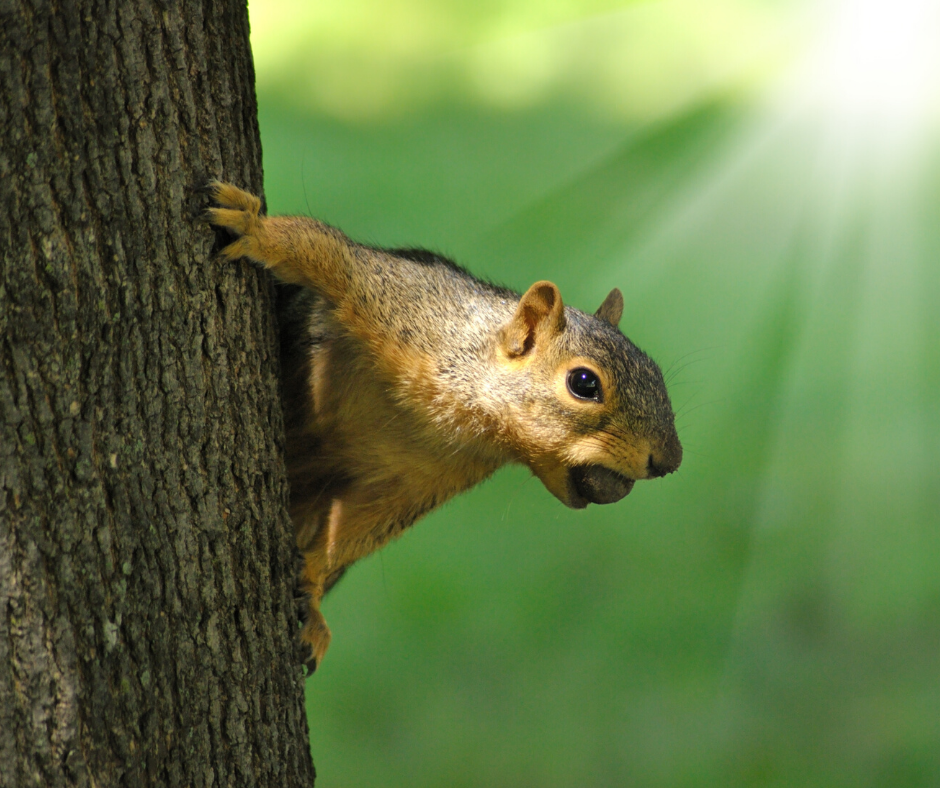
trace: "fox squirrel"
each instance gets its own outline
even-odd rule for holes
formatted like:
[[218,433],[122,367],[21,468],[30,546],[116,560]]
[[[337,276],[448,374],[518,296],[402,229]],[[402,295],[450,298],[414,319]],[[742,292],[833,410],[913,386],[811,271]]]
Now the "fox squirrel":
[[235,236],[220,254],[229,260],[248,258],[271,270],[280,281],[298,285],[281,314],[288,472],[291,486],[291,512],[303,561],[302,580],[309,597],[309,611],[301,637],[310,650],[308,668],[315,670],[329,646],[330,632],[319,608],[323,596],[352,563],[380,548],[428,512],[512,462],[526,464],[552,494],[572,509],[614,502],[629,494],[636,480],[663,476],[678,469],[683,455],[661,369],[618,330],[624,300],[614,288],[593,316],[564,305],[557,286],[547,280],[534,283],[524,295],[481,281],[451,261],[420,249],[375,249],[353,242],[338,230],[308,217],[264,217],[258,197],[217,180],[206,187],[218,207],[208,208],[207,221]]

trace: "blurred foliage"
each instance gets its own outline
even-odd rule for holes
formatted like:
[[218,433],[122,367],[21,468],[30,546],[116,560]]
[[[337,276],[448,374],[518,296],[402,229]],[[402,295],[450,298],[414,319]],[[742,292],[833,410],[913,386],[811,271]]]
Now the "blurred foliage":
[[759,74],[771,67],[787,48],[790,19],[773,0],[672,0],[666,3],[635,0],[488,0],[476,2],[430,0],[324,0],[307,4],[289,0],[267,0],[252,7],[253,44],[260,88],[271,96],[278,95],[294,106],[317,109],[339,117],[362,120],[399,115],[455,95],[464,95],[479,105],[515,109],[534,106],[557,94],[575,97],[594,111],[630,119],[647,119],[674,110],[734,73],[739,90],[749,83],[744,74]]
[[[555,46],[574,25],[627,31],[638,7],[676,19],[683,3],[323,2],[265,19],[252,5],[268,201],[272,211],[310,213],[371,244],[422,245],[451,255],[475,272],[521,290],[540,277],[557,281],[568,303],[592,311],[614,285],[625,292],[623,330],[666,370],[687,457],[678,474],[638,487],[620,504],[569,512],[521,468],[510,469],[419,523],[399,541],[354,568],[324,604],[335,637],[325,664],[308,685],[312,745],[321,786],[887,786],[940,785],[940,487],[933,479],[940,457],[940,222],[940,148],[930,112],[889,113],[883,105],[833,102],[825,97],[849,87],[812,68],[781,69],[776,48],[772,68],[729,68],[722,80],[681,71],[660,104],[645,104],[640,91],[592,81],[588,42],[552,56],[574,64],[566,78],[509,103],[473,88],[443,55],[485,49],[499,30],[505,47],[545,34]],[[336,82],[328,100],[312,86],[360,58],[356,78],[392,84],[389,102],[370,102],[351,89],[347,108]],[[804,5],[743,2],[733,32],[774,17],[777,31],[790,31]],[[643,52],[680,50],[688,33],[663,22]],[[705,26],[695,52],[731,49],[727,36]],[[899,0],[891,15],[915,8],[919,0]]]

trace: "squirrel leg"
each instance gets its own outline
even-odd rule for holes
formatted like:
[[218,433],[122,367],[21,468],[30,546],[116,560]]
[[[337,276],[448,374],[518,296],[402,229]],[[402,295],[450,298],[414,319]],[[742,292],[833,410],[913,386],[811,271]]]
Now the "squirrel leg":
[[320,292],[337,305],[348,289],[353,258],[349,239],[336,229],[310,218],[285,216],[272,217],[261,215],[261,202],[259,198],[231,184],[213,181],[206,188],[218,207],[209,207],[204,218],[212,225],[226,229],[236,238],[221,251],[221,255],[230,261],[246,258],[261,264],[272,271],[282,281],[302,285]]
[[[308,595],[308,612],[306,622],[301,632],[301,640],[311,649],[306,664],[311,673],[320,665],[330,643],[331,633],[320,609],[320,605],[331,577],[335,580],[337,573],[341,574],[345,566],[337,563],[336,546],[337,538],[343,519],[343,502],[339,499],[333,499],[312,540],[306,544],[300,544],[303,556],[302,584]],[[299,541],[306,542],[301,536],[298,532]]]
[[[422,395],[426,393],[425,379],[433,371],[435,360],[421,344],[408,340],[416,323],[439,321],[441,316],[436,307],[426,310],[421,304],[419,283],[427,279],[427,266],[354,243],[340,231],[312,218],[293,216],[263,216],[259,198],[232,185],[215,181],[205,188],[217,205],[205,211],[205,220],[236,237],[221,252],[222,257],[231,261],[243,257],[263,265],[282,281],[303,286],[319,293],[331,306],[331,318],[348,333],[365,344],[378,367],[393,383],[401,378],[417,381]],[[411,272],[401,277],[395,272],[406,268]]]
[[308,594],[308,608],[306,621],[301,632],[301,641],[309,647],[309,654],[305,662],[309,672],[313,673],[322,662],[331,640],[331,633],[319,607],[324,593],[326,574],[322,565],[322,556],[313,550],[304,554],[304,566],[302,571],[303,585]]

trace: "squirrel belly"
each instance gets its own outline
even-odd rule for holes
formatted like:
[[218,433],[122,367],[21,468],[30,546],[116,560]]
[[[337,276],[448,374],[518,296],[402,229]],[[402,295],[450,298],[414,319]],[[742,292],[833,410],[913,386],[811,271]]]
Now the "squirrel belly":
[[615,288],[593,316],[564,305],[557,287],[549,281],[535,282],[523,296],[480,280],[447,259],[422,250],[382,250],[356,244],[334,228],[306,217],[264,217],[258,197],[218,181],[208,187],[218,207],[209,208],[206,219],[235,237],[220,253],[229,260],[247,258],[268,267],[281,281],[299,286],[281,293],[281,350],[291,512],[304,565],[302,576],[310,607],[302,634],[313,669],[322,660],[331,636],[320,611],[321,598],[351,564],[381,547],[422,516],[510,462],[526,464],[554,496],[572,508],[615,502],[629,493],[636,480],[663,476],[678,469],[682,455],[671,405],[659,367],[619,331],[623,298]]

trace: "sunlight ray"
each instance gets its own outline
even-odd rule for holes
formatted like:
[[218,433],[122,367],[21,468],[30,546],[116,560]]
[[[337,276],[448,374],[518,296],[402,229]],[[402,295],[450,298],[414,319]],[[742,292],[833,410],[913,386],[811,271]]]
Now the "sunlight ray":
[[[790,361],[776,415],[732,626],[717,711],[725,737],[733,737],[748,691],[739,687],[757,642],[774,643],[773,628],[780,624],[789,604],[821,604],[817,617],[839,616],[841,628],[919,605],[936,592],[936,580],[918,554],[937,540],[926,538],[936,517],[925,508],[930,451],[922,426],[930,421],[918,406],[928,319],[917,296],[927,259],[917,207],[922,197],[922,175],[930,118],[923,112],[914,124],[911,112],[871,125],[860,124],[860,114],[872,108],[858,103],[820,106],[813,96],[789,92],[789,104],[773,103],[796,110],[819,151],[803,222],[808,230],[800,267],[808,312]],[[765,654],[765,680],[786,682],[789,655]],[[805,555],[798,559],[781,555],[780,531],[800,530]],[[885,483],[896,491],[889,509],[882,489]],[[847,635],[822,628],[816,636],[830,639]],[[920,565],[921,573],[899,570]],[[768,699],[749,697],[751,705]]]

